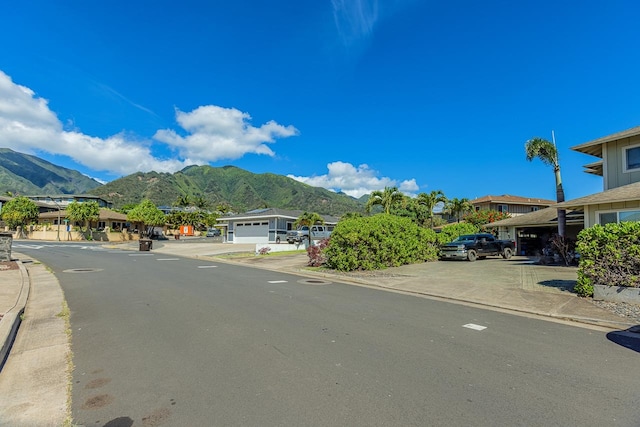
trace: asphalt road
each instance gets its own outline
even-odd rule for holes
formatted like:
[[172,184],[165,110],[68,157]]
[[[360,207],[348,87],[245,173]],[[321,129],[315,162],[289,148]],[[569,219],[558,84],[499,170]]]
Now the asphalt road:
[[240,266],[141,252],[110,251],[93,244],[64,244],[18,249],[49,266],[59,279],[70,307],[75,370],[73,377],[73,411],[75,424],[88,426],[457,426],[640,426],[640,354],[613,342],[602,332],[368,288],[336,283],[320,285],[301,282],[302,277]]

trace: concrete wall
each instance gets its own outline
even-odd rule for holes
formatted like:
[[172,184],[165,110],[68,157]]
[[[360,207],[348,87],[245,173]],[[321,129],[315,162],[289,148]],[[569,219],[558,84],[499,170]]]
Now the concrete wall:
[[11,250],[13,237],[11,233],[0,233],[0,261],[11,261]]

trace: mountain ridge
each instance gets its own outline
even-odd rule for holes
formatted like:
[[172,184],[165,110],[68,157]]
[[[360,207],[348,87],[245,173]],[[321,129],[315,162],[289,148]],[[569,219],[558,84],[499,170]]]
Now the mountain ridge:
[[348,212],[364,212],[364,198],[356,199],[343,193],[336,193],[321,187],[314,187],[285,176],[271,173],[255,173],[230,165],[219,167],[204,165],[190,165],[175,173],[157,172],[137,172],[103,184],[74,170],[62,167],[32,155],[17,152],[7,148],[0,148],[0,194],[28,195],[89,194],[106,198],[117,209],[129,204],[136,204],[145,199],[149,199],[158,206],[172,206],[181,198],[204,201],[211,207],[226,206],[231,211],[239,212],[268,207],[308,211],[338,216]]

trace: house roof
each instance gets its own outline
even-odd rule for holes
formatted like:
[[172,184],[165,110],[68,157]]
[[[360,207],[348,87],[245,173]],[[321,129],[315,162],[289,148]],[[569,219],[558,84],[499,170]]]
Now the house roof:
[[614,188],[601,192],[557,204],[554,208],[566,208],[564,209],[580,208],[584,206],[608,203],[622,202],[634,200],[640,200],[640,182],[637,182]]
[[[519,227],[528,226],[557,225],[557,211],[556,206],[547,208],[521,215],[516,216],[509,218],[484,225],[484,227],[489,228],[504,226],[504,227],[515,226]],[[583,223],[583,212],[580,210],[573,210],[571,211],[567,211],[567,223]]]
[[[289,218],[295,220],[305,212],[301,210],[287,210],[275,208],[266,208],[262,209],[258,209],[239,214],[235,214],[218,218],[218,222],[222,222],[230,220],[237,220],[261,218],[267,218],[280,217]],[[320,215],[326,223],[334,224],[338,222],[339,218],[327,215]]]
[[[126,222],[127,220],[127,215],[107,209],[100,209],[99,218],[100,221],[112,220]],[[60,216],[62,218],[66,218],[66,210],[61,210],[60,212],[56,211],[52,211],[41,213],[39,216],[40,219],[56,219]]]
[[598,161],[588,164],[582,166],[585,168],[584,172],[587,173],[596,175],[601,176],[603,176],[604,160],[598,160]]
[[602,148],[604,144],[614,141],[635,136],[640,135],[640,126],[632,128],[606,136],[593,140],[570,148],[573,150],[580,152],[602,158],[603,154]]
[[488,195],[469,201],[473,205],[487,203],[503,203],[508,204],[531,205],[545,205],[547,206],[555,204],[556,202],[552,200],[536,198],[531,198],[518,196],[508,195],[501,195],[497,196],[493,195]]

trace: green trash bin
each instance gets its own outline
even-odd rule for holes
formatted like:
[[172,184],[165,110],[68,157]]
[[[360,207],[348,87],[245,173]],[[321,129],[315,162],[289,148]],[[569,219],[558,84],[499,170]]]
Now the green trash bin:
[[152,240],[150,239],[140,239],[139,242],[139,251],[150,251],[152,248]]

